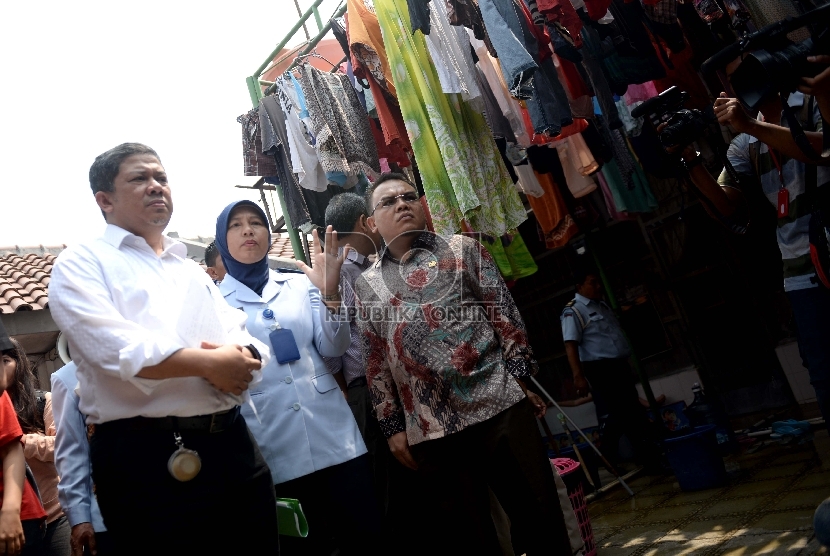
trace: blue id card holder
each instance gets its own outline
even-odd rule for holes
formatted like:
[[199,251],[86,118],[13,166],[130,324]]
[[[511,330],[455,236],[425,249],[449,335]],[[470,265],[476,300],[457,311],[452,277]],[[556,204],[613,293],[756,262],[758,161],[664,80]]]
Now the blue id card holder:
[[283,364],[295,361],[300,359],[300,354],[292,330],[278,327],[270,332],[269,337],[273,350],[274,355],[279,363]]

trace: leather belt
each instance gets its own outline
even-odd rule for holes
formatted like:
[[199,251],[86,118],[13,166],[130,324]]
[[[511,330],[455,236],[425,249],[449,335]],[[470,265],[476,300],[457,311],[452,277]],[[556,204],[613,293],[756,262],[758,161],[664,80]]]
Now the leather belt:
[[117,420],[96,425],[96,431],[136,431],[147,430],[170,431],[187,431],[209,433],[219,433],[229,429],[240,413],[239,405],[231,409],[213,414],[185,417],[175,417],[171,416],[158,418],[136,417]]

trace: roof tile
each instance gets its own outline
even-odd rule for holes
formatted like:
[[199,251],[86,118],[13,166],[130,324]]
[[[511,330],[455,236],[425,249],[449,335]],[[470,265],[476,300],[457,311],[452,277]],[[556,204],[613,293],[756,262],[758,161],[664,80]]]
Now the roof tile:
[[22,311],[42,310],[48,308],[48,292],[51,270],[57,255],[65,246],[58,246],[50,247],[44,246],[28,247],[12,246],[10,247],[0,247],[0,313],[12,313]]

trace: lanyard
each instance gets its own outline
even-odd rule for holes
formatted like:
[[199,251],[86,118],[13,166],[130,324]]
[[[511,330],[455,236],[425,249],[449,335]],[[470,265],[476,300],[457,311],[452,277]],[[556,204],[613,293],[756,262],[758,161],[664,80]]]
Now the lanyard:
[[777,169],[781,186],[778,193],[778,197],[776,209],[778,218],[784,218],[788,216],[789,212],[789,193],[785,186],[782,166],[774,150],[768,146],[768,151]]

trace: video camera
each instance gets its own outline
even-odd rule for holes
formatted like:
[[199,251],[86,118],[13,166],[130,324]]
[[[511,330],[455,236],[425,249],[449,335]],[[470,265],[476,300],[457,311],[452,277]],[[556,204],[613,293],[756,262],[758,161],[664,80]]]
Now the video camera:
[[656,127],[662,123],[666,124],[659,133],[659,139],[664,148],[677,147],[682,148],[708,133],[709,125],[717,121],[712,108],[708,107],[705,111],[682,108],[691,95],[673,86],[656,96],[645,101],[630,112],[633,118],[637,118],[647,115],[654,117],[651,121]]
[[[737,57],[742,57],[742,63],[730,77],[730,82],[739,101],[752,114],[757,113],[760,105],[766,100],[780,92],[782,100],[796,90],[802,77],[814,77],[823,70],[822,66],[808,62],[807,56],[830,53],[830,3],[795,17],[790,17],[743,36],[736,42],[718,52],[702,64],[701,71],[705,74],[723,68]],[[796,142],[804,153],[811,158],[819,158],[805,137],[792,111],[788,109],[787,103],[783,102],[785,115]],[[811,31],[811,37],[799,43],[794,43],[787,37],[787,33],[806,26]]]

